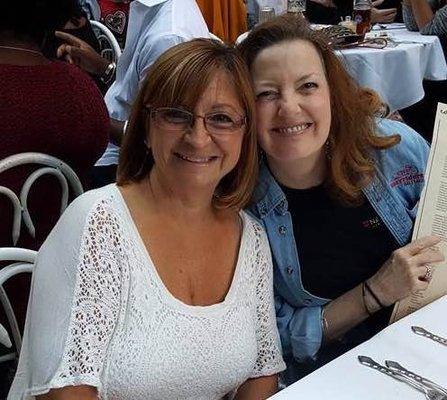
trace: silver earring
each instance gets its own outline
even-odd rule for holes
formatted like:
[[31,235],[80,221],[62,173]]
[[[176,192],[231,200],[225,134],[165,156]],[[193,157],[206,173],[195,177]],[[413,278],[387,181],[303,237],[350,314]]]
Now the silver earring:
[[332,140],[328,137],[324,145],[324,150],[326,158],[329,160],[332,158]]

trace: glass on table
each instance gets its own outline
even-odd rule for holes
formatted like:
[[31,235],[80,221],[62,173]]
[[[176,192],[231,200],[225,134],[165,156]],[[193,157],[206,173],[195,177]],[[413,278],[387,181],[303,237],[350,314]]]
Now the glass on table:
[[306,7],[306,0],[288,0],[287,3],[287,13],[297,14],[301,14],[304,18],[305,17]]
[[275,11],[273,7],[262,7],[259,12],[259,24],[261,24],[270,20],[274,18],[275,16]]
[[354,0],[353,15],[353,19],[356,24],[356,33],[361,35],[365,35],[366,33],[370,31],[372,26],[371,21],[372,5],[371,0]]

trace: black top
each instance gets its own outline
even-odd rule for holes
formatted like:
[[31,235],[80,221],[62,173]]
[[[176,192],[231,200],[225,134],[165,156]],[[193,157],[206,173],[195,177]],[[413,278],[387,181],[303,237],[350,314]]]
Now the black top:
[[[302,190],[281,187],[286,196],[293,223],[293,229],[300,262],[302,282],[305,289],[314,295],[329,299],[334,299],[353,288],[376,273],[381,266],[399,245],[366,198],[360,206],[348,207],[330,197],[325,187],[321,185],[313,188]],[[391,311],[390,307],[376,313],[361,324],[350,331],[343,340],[334,346],[336,356],[369,338],[387,325]]]
[[[306,3],[306,17],[311,23],[328,24],[334,25],[339,23],[342,16],[343,20],[347,16],[352,16],[353,6],[353,1],[339,0],[334,0],[335,7],[327,7],[309,0]],[[380,9],[393,8],[397,8],[397,14],[395,22],[402,22],[401,0],[383,0],[384,2],[376,7]]]

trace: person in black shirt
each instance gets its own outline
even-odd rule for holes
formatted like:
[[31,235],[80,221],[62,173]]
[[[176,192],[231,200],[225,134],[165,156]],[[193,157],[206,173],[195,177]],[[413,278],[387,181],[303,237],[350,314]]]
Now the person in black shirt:
[[392,305],[417,290],[425,290],[431,278],[431,264],[445,259],[436,245],[441,239],[432,235],[409,243],[417,206],[423,186],[424,171],[430,149],[423,138],[410,128],[396,121],[376,118],[382,105],[377,95],[358,86],[346,71],[321,32],[311,30],[303,18],[288,14],[257,26],[239,46],[252,75],[257,103],[257,124],[258,140],[264,156],[251,210],[263,223],[269,238],[274,262],[277,322],[283,346],[283,354],[288,366],[284,382],[290,383],[367,339],[385,327],[389,319]]
[[[353,8],[353,2],[344,0],[308,0],[306,3],[306,18],[312,23],[336,25],[347,16],[352,16]],[[372,2],[373,5],[371,18],[373,23],[390,23],[396,21],[402,21],[402,14],[400,1],[396,0],[377,0]]]

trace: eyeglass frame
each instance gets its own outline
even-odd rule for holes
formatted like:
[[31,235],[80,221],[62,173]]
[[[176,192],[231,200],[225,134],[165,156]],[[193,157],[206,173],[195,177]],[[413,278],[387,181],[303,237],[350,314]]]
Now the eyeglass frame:
[[176,107],[162,107],[154,108],[148,104],[143,107],[148,111],[151,118],[154,119],[154,115],[161,110],[174,110],[182,112],[190,116],[191,117],[191,121],[189,125],[186,129],[172,130],[175,132],[180,132],[193,129],[195,123],[197,118],[201,118],[203,120],[204,126],[208,134],[213,135],[219,135],[217,136],[228,134],[232,135],[233,134],[247,124],[247,117],[245,116],[241,117],[237,123],[233,122],[236,126],[234,126],[234,130],[225,132],[217,133],[218,134],[209,131],[206,118],[210,115],[213,115],[221,113],[226,114],[222,112],[213,112],[203,115],[197,114],[185,109]]

